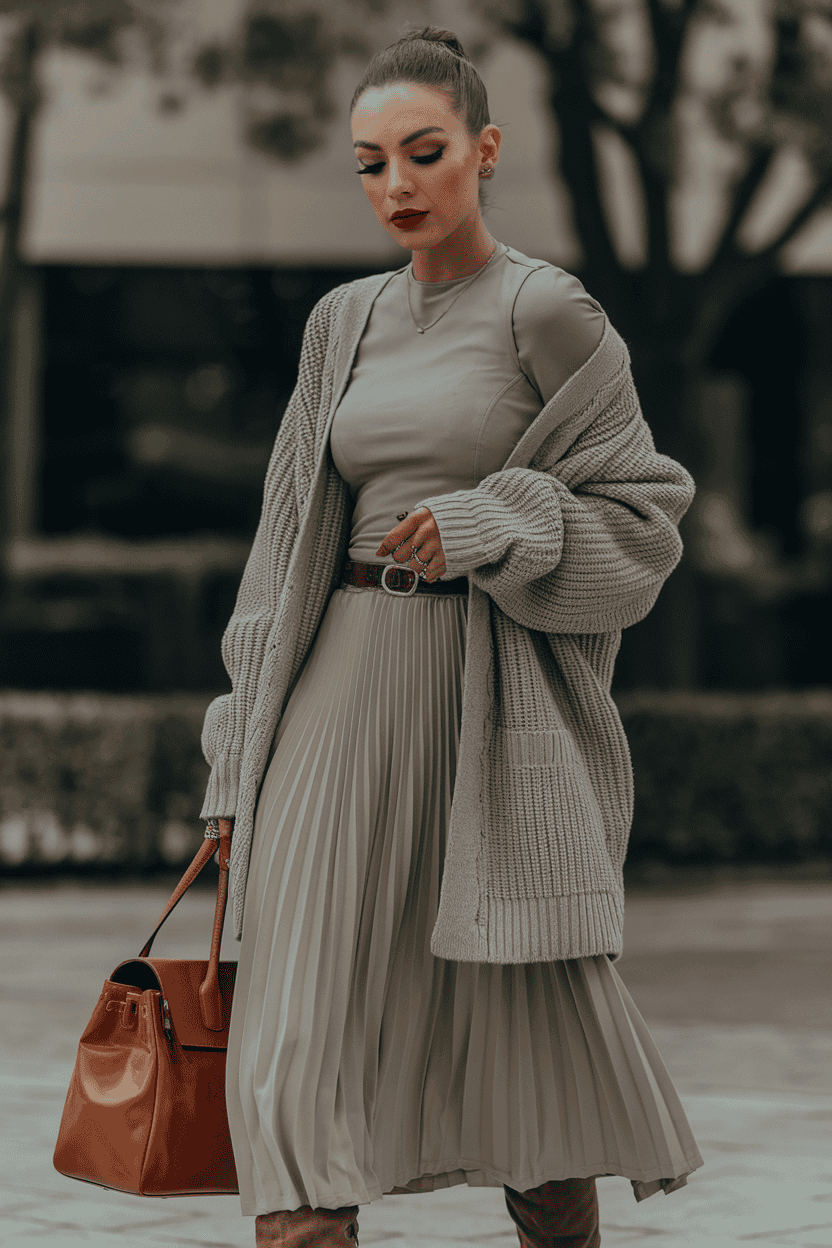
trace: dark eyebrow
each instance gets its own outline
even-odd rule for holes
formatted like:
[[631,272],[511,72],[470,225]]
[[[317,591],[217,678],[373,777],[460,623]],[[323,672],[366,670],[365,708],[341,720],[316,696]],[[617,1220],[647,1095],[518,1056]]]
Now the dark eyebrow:
[[[429,133],[436,132],[447,133],[443,128],[436,126],[429,126],[416,131],[402,139],[398,145],[402,147],[422,136]],[[358,147],[362,147],[378,151],[382,150],[380,146],[366,141],[358,140],[354,142],[354,148]]]

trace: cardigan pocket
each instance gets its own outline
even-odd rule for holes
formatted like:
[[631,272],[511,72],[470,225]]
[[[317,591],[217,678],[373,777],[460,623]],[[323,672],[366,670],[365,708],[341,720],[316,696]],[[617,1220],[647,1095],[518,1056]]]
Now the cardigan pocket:
[[509,768],[568,765],[579,760],[571,734],[566,729],[557,729],[537,731],[513,730],[502,729],[502,754]]
[[614,891],[620,887],[620,865],[612,860],[600,807],[580,755],[568,730],[516,731],[502,729],[498,754],[491,769],[491,809],[503,834],[490,844],[491,874],[499,894],[505,897],[543,896]]

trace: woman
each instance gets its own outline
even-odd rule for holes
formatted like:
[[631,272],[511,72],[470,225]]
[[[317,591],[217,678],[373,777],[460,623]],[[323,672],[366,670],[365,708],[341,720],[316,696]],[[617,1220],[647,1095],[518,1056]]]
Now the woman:
[[682,466],[657,453],[636,401],[625,345],[577,279],[492,239],[481,218],[478,189],[497,164],[502,134],[489,120],[485,87],[453,34],[426,27],[372,59],[352,101],[351,124],[362,185],[385,230],[413,255],[407,267],[337,287],[314,306],[305,330],[297,386],[283,417],[267,477],[261,521],[222,648],[234,691],[211,704],[202,740],[212,770],[203,817],[233,817],[232,909],[241,948],[229,1040],[227,1104],[244,1214],[255,1216],[257,1244],[333,1246],[357,1239],[357,1206],[394,1193],[501,1184],[522,1244],[598,1245],[597,1175],[628,1176],[637,1199],[681,1187],[702,1160],[661,1057],[612,964],[620,956],[623,912],[622,866],[632,813],[632,777],[627,743],[609,688],[622,628],[646,616],[681,554],[677,523],[692,500],[694,484]]

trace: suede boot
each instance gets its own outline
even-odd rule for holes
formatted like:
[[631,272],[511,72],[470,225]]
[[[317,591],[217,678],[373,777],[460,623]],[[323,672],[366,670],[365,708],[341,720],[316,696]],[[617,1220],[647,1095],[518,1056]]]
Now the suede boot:
[[358,1206],[340,1208],[333,1210],[304,1206],[292,1211],[277,1211],[255,1217],[256,1248],[358,1248]]
[[509,1213],[517,1227],[521,1248],[599,1248],[600,1244],[598,1201],[595,1180],[575,1178],[558,1181],[551,1181],[522,1193],[504,1185],[504,1193]]

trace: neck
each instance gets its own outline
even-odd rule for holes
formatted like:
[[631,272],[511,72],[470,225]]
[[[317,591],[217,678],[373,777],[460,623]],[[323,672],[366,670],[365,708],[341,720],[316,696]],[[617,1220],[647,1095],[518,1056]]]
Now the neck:
[[448,281],[472,275],[482,268],[494,252],[497,245],[478,216],[477,223],[464,231],[462,227],[435,246],[413,250],[412,261],[413,276],[419,281],[434,282]]

